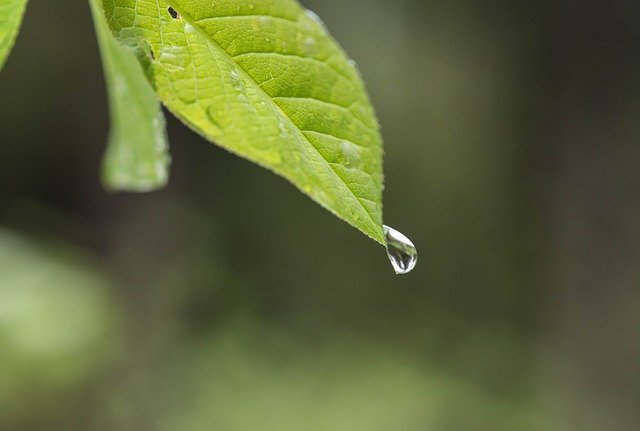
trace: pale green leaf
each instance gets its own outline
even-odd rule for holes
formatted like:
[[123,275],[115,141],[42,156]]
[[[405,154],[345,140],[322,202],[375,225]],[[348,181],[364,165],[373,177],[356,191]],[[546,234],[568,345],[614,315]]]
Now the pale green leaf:
[[7,58],[13,46],[19,30],[27,3],[27,0],[0,0],[0,70],[2,69]]
[[207,139],[286,178],[321,205],[382,244],[385,244],[382,228],[382,148],[377,121],[357,69],[331,37],[317,16],[292,0],[105,0],[105,10],[110,25],[120,42],[147,55],[140,55],[154,88],[168,109]]
[[103,182],[106,188],[113,190],[136,191],[142,192],[157,189],[166,185],[168,177],[169,158],[164,116],[158,98],[148,82],[134,52],[125,48],[115,39],[106,22],[102,6],[102,0],[90,0],[95,25],[102,58],[109,97],[111,128],[108,144],[103,163]]

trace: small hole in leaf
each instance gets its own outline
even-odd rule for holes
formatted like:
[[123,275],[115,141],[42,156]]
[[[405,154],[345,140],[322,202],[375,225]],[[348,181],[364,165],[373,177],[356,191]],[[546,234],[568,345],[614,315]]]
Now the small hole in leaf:
[[177,19],[179,19],[179,15],[177,11],[171,7],[168,7],[168,11],[172,18]]

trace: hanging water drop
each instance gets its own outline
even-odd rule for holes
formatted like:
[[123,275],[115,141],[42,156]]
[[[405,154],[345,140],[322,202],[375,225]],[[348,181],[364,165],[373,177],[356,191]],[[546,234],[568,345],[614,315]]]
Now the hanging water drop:
[[387,253],[394,270],[396,274],[406,274],[413,270],[417,262],[418,257],[416,248],[409,238],[400,232],[388,226],[384,225],[383,228],[387,244]]

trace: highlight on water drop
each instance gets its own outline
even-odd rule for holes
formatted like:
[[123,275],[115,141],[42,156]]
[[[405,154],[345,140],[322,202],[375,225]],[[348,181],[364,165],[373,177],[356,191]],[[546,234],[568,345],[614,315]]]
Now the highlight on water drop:
[[411,272],[416,266],[418,256],[416,248],[409,238],[400,232],[388,226],[384,225],[383,227],[387,246],[386,246],[389,259],[396,274],[400,275]]

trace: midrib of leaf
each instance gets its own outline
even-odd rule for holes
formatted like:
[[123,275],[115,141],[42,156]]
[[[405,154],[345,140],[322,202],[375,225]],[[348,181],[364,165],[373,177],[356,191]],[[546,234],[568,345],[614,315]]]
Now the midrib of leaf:
[[[374,232],[381,232],[381,228],[368,209],[362,204],[361,199],[354,191],[347,181],[338,173],[333,165],[324,157],[313,143],[308,139],[304,133],[285,111],[275,102],[273,97],[266,92],[260,85],[256,83],[248,72],[216,41],[198,24],[198,21],[189,16],[182,8],[170,0],[162,0],[168,5],[174,9],[180,16],[180,18],[184,20],[196,30],[210,46],[222,53],[249,81],[254,84],[257,88],[272,105],[275,111],[283,118],[291,124],[306,143],[305,152],[308,147],[312,148],[335,174],[353,196],[369,219],[370,229]],[[331,102],[331,104],[346,109],[348,109],[352,116],[370,130],[370,126],[365,124],[349,109]],[[383,244],[385,244],[381,233],[376,237],[372,236],[372,238]],[[329,207],[319,202],[322,205],[331,212],[335,214],[335,211]],[[158,0],[154,1],[160,14],[160,5]],[[267,15],[252,15],[259,17],[259,16],[274,18],[273,16]],[[320,100],[306,97],[306,99],[315,100],[320,102],[329,103]],[[329,135],[336,139],[344,139],[334,135]],[[159,26],[162,38],[162,24]],[[256,54],[248,52],[240,55]],[[230,18],[237,15],[230,15],[225,18]],[[286,19],[289,21],[298,23],[296,21]],[[212,16],[210,19],[217,18]]]
[[[338,74],[348,80],[350,80],[353,78],[346,75],[342,72],[330,64],[322,61],[313,57],[306,57],[290,53],[288,54],[276,52],[247,52],[231,57],[235,59],[242,56],[247,55],[275,55],[296,57],[305,60],[316,62],[331,68]],[[292,20],[286,20],[289,22],[297,22]],[[266,17],[271,17],[267,15],[263,15]],[[239,15],[234,17],[240,17]],[[203,20],[197,21],[202,22]]]

